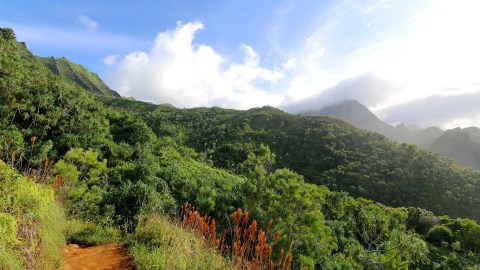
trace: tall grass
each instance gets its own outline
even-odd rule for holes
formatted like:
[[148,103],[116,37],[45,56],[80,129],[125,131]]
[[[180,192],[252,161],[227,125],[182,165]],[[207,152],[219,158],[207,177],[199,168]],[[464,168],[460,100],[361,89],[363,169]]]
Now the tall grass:
[[65,244],[64,233],[66,223],[62,208],[55,200],[52,188],[44,185],[37,184],[16,172],[0,160],[0,263],[1,269],[52,269],[61,265],[61,258],[58,251]]
[[154,214],[148,217],[142,218],[141,217],[135,233],[133,242],[129,250],[134,257],[136,266],[140,269],[196,269],[200,270],[221,269],[230,269],[230,263],[224,258],[218,252],[211,248],[199,237],[179,224],[172,222],[165,217],[157,214]]

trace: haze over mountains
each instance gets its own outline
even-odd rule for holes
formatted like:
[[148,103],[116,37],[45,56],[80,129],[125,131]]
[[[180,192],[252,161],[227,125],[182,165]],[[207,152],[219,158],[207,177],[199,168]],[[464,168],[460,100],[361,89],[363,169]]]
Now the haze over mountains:
[[355,100],[347,100],[321,108],[320,110],[310,110],[303,113],[307,115],[328,115],[343,120],[356,126],[367,130],[377,132],[397,141],[416,145],[424,149],[441,154],[446,157],[454,159],[458,164],[476,169],[480,169],[480,129],[477,127],[457,128],[445,131],[437,127],[428,127],[423,129],[416,125],[410,125],[400,124],[395,127],[387,123],[382,121],[369,110],[366,106]]

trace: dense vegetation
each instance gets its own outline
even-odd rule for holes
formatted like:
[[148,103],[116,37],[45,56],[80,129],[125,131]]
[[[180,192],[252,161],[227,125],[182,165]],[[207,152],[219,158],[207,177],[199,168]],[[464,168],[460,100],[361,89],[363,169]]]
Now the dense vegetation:
[[446,214],[457,217],[467,217],[480,221],[480,198],[476,195],[480,190],[480,172],[458,166],[453,161],[442,158],[438,155],[418,148],[412,145],[395,143],[381,135],[358,129],[341,121],[329,117],[292,115],[270,107],[239,111],[215,108],[178,109],[161,105],[149,113],[141,108],[150,105],[132,101],[115,102],[107,99],[106,104],[116,108],[125,108],[131,111],[142,111],[140,115],[157,136],[173,136],[179,144],[184,144],[193,148],[198,152],[205,153],[215,167],[222,168],[234,173],[240,172],[240,165],[246,158],[248,154],[258,148],[261,143],[268,145],[277,156],[277,168],[289,168],[305,176],[307,182],[326,185],[333,190],[344,191],[355,197],[364,197],[392,206],[410,206],[428,209],[437,214]]
[[[178,253],[178,262],[197,269],[223,268],[225,261],[207,250],[209,266],[191,266],[186,253],[195,242],[172,224],[168,218],[180,217],[182,203],[193,203],[199,212],[215,218],[218,233],[226,229],[226,242],[234,236],[229,232],[231,216],[237,208],[248,209],[260,227],[265,228],[273,218],[273,231],[281,231],[281,236],[273,247],[273,258],[278,259],[281,249],[293,252],[292,267],[316,269],[444,269],[475,268],[480,262],[480,225],[473,220],[439,216],[421,208],[433,210],[435,214],[448,214],[455,217],[468,217],[479,220],[479,200],[475,195],[479,190],[478,173],[460,168],[436,155],[405,144],[396,144],[377,134],[362,131],[340,121],[325,117],[311,117],[290,115],[270,107],[241,111],[216,108],[178,109],[168,106],[160,106],[119,98],[89,94],[79,85],[55,74],[10,36],[2,34],[0,44],[0,159],[17,171],[28,176],[31,185],[44,190],[60,202],[68,221],[67,240],[91,243],[94,234],[100,239],[115,238],[121,232],[131,246],[138,265],[143,268],[166,269],[173,259],[162,255],[165,251]],[[1,231],[10,232],[10,238],[0,238],[0,247],[15,237],[14,220],[29,217],[24,214],[12,217],[3,216],[11,207],[2,208]],[[26,205],[23,214],[38,211],[31,205]],[[0,173],[18,175],[4,165]],[[1,177],[0,185],[17,188]],[[10,192],[4,192],[6,204],[11,200]],[[169,232],[180,238],[171,238],[164,232]],[[380,204],[367,199],[379,200],[385,204]],[[39,227],[40,233],[49,231]],[[191,250],[205,250],[200,246]]]

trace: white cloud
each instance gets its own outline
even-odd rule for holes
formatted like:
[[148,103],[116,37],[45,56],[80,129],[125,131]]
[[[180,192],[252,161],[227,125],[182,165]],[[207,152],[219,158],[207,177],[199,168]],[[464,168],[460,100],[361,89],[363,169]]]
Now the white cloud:
[[267,69],[261,66],[258,54],[249,45],[241,45],[240,49],[246,54],[243,63],[230,63],[210,46],[192,43],[196,33],[203,28],[203,24],[195,22],[184,24],[178,24],[176,30],[159,33],[150,52],[132,52],[119,61],[112,71],[106,73],[106,80],[112,88],[127,96],[133,96],[138,99],[158,103],[170,103],[175,106],[182,107],[211,106],[218,106],[238,108],[247,108],[266,105],[278,105],[283,99],[282,95],[272,94],[257,85],[272,86],[284,77],[283,71]]
[[295,68],[297,64],[296,61],[297,60],[293,57],[289,58],[283,65],[283,68],[288,69]]
[[296,102],[300,100],[304,99],[314,94],[314,90],[313,88],[308,81],[306,77],[302,75],[297,75],[290,83],[290,87],[288,91],[288,95],[286,101],[291,102]]
[[91,30],[95,30],[98,28],[99,24],[95,21],[89,17],[84,15],[79,15],[77,19],[77,23],[78,23]]
[[111,66],[115,64],[116,64],[119,57],[118,55],[108,55],[104,58],[104,62],[107,66]]
[[323,48],[320,48],[309,54],[308,57],[309,59],[313,59],[323,56],[325,53],[325,48],[321,47]]

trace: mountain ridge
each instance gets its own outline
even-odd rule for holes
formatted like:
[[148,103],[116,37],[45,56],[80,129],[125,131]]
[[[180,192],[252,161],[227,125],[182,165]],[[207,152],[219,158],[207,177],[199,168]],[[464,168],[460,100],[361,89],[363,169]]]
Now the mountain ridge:
[[81,65],[72,62],[64,57],[59,58],[49,57],[43,57],[35,56],[38,62],[45,66],[53,73],[67,80],[75,83],[87,91],[95,94],[100,95],[116,97],[120,97],[120,94],[113,90],[105,84],[97,74],[89,71]]
[[[422,148],[442,155],[445,157],[454,159],[459,164],[476,169],[480,169],[480,129],[477,127],[470,127],[462,129],[464,140],[469,140],[463,144],[469,145],[461,147],[457,139],[455,144],[452,140],[452,135],[444,135],[450,130],[444,131],[437,127],[430,127],[423,129],[415,125],[410,125],[400,124],[394,127],[382,121],[365,106],[359,102],[354,100],[346,100],[322,108],[319,110],[313,110],[305,112],[306,115],[328,115],[342,120],[352,124],[360,128],[379,133],[393,140],[416,145]],[[457,131],[455,136],[462,136]],[[456,149],[456,144],[460,148]]]

